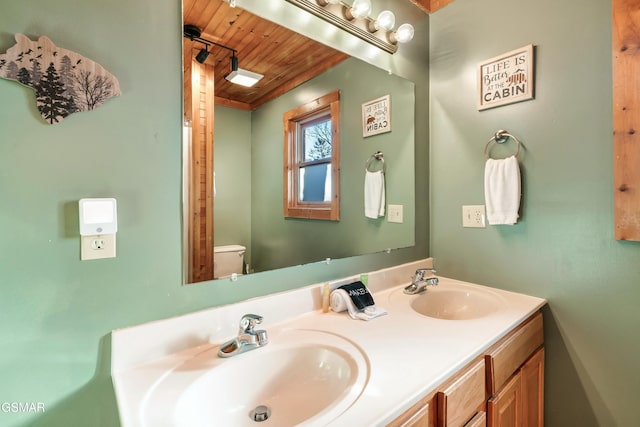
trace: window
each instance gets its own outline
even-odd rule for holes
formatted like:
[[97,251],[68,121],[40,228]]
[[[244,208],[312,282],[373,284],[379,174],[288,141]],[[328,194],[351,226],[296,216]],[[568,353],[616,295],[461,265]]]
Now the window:
[[339,115],[339,91],[335,91],[311,102],[284,113],[284,213],[285,217],[331,220],[339,221]]

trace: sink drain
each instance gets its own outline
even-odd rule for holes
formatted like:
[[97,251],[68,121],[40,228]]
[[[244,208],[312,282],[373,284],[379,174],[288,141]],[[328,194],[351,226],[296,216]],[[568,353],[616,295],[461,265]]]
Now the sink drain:
[[259,405],[252,411],[251,412],[250,416],[253,421],[258,422],[266,421],[270,416],[271,412],[267,406],[263,405]]

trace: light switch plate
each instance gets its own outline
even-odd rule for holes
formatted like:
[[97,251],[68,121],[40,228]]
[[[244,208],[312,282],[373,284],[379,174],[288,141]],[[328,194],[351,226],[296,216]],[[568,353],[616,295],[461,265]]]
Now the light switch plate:
[[106,258],[114,258],[116,255],[116,234],[109,234],[107,235],[97,235],[81,236],[81,260],[90,260]]
[[390,205],[392,204],[388,205],[388,222],[399,223],[403,223],[403,205]]
[[463,205],[462,208],[462,223],[463,227],[480,228],[485,228],[485,205]]

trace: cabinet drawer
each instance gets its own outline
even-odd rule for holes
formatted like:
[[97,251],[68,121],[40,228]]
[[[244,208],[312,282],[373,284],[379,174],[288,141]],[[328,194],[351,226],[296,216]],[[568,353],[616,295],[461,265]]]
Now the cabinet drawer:
[[424,398],[393,421],[386,427],[432,427],[431,418],[432,417],[430,404],[432,401],[432,397]]
[[443,390],[437,393],[437,399],[438,409],[437,414],[438,426],[443,427],[461,427],[466,423],[485,402],[485,376],[486,376],[484,359],[473,364],[467,369]]
[[471,420],[466,423],[464,427],[485,427],[487,426],[486,417],[486,413],[484,412],[478,412]]
[[487,367],[487,391],[489,396],[493,396],[528,358],[536,350],[543,345],[544,339],[542,314],[538,313],[533,316],[524,325],[519,328],[512,334],[499,343],[486,354],[485,359]]

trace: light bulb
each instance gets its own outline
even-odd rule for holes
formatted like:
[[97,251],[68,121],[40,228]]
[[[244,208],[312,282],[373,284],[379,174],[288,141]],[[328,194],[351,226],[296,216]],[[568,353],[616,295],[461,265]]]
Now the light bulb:
[[414,27],[410,24],[406,23],[399,26],[395,33],[395,39],[400,43],[404,43],[408,42],[412,40],[414,36]]
[[369,13],[371,9],[371,4],[370,0],[354,0],[353,4],[350,10],[350,14],[355,18],[361,18],[366,17]]
[[378,16],[376,20],[374,25],[376,30],[383,29],[387,31],[392,30],[395,24],[395,16],[392,11],[387,10],[383,10]]

